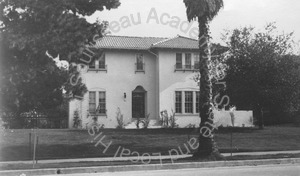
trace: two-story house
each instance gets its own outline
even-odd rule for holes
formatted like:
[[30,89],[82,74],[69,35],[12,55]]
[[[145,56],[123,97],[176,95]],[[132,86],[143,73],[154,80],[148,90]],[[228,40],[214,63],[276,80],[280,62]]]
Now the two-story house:
[[200,121],[198,110],[199,94],[199,88],[197,84],[193,79],[199,67],[199,63],[198,44],[197,40],[179,36],[172,38],[138,37],[116,36],[106,36],[96,41],[94,48],[101,50],[104,54],[81,71],[81,76],[87,87],[88,91],[81,100],[74,100],[69,103],[69,127],[73,128],[73,122],[74,112],[77,111],[81,122],[82,128],[87,128],[96,119],[98,123],[104,124],[105,128],[114,128],[117,126],[116,113],[119,108],[124,118],[126,124],[134,121],[138,118],[144,118],[148,113],[153,121],[160,119],[160,112],[166,110],[170,114],[172,110],[176,113],[177,124],[182,127],[192,124],[198,125]]

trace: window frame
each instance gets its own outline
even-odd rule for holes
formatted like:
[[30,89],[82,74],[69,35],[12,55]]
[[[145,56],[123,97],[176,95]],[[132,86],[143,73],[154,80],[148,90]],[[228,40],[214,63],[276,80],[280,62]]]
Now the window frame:
[[175,91],[175,113],[177,113],[181,114],[183,112],[182,109],[182,91]]
[[[199,108],[196,106],[199,106],[199,100],[201,100],[197,98],[197,94],[198,94],[200,99],[200,94],[199,90],[191,89],[193,90],[187,89],[185,90],[175,90],[174,100],[174,104],[175,114],[184,116],[187,115],[195,115],[199,114]],[[180,96],[181,102],[181,104],[179,100],[178,102],[178,96]],[[187,100],[187,97],[188,93],[190,97],[189,98],[188,96],[189,100]],[[178,111],[178,107],[180,107],[181,111],[182,112]],[[198,99],[198,103],[197,101]],[[190,107],[187,107],[188,106]]]
[[184,69],[187,70],[192,70],[192,54],[190,53],[186,53],[184,54],[185,56],[185,62]]
[[[107,73],[106,57],[104,52],[102,55],[101,53],[101,56],[90,63],[88,65],[88,71],[97,71],[95,72],[102,71],[106,71]],[[94,68],[91,68],[91,63],[93,63],[92,66],[93,64]]]
[[199,70],[200,66],[200,54],[199,53],[195,53],[193,54],[194,58],[194,70]]
[[[95,116],[106,116],[107,111],[106,107],[107,109],[107,100],[106,91],[102,91],[92,90],[94,91],[89,91],[89,100],[88,105],[89,103],[88,111],[90,115]],[[91,99],[90,94],[93,93],[94,93],[95,97],[95,103],[93,102],[91,103]],[[95,109],[93,110],[91,110],[91,104],[96,104],[95,105]],[[104,93],[104,98],[100,99],[100,94],[103,93]]]
[[[182,63],[183,59],[183,53],[176,53],[175,60],[176,58],[175,70],[182,70],[183,68],[183,61]],[[178,57],[180,54],[180,58]],[[181,62],[178,62],[179,61]]]
[[[104,91],[98,91],[98,105],[96,114],[105,115],[106,113],[106,92]],[[102,93],[104,94],[104,98],[100,99],[100,94]]]
[[194,107],[193,109],[194,104],[193,100],[194,94],[193,96],[193,91],[184,91],[184,112],[187,114],[194,114]]
[[[96,91],[89,91],[89,103],[88,101],[89,105],[89,109],[88,107],[90,113],[95,113],[97,108],[97,104]],[[91,102],[91,94],[94,94],[94,98],[93,96],[94,102]],[[93,111],[91,108],[91,104],[95,105],[94,106]]]
[[[145,69],[144,54],[142,53],[137,53],[135,56],[136,60],[135,58],[135,72],[144,72],[145,74]],[[138,67],[141,66],[141,69]],[[139,57],[140,56],[142,57]],[[139,60],[140,59],[142,60]]]

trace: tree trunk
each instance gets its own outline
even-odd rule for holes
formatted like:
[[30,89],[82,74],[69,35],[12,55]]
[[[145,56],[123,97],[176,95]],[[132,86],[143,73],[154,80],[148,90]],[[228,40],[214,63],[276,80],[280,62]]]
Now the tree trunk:
[[[208,39],[209,41],[208,26],[208,22],[206,18],[198,18],[199,30],[199,49],[200,65],[199,69],[200,73],[200,97],[199,108],[200,112],[199,115],[201,119],[199,137],[199,146],[197,151],[194,155],[194,157],[199,158],[209,158],[215,160],[221,158],[214,139],[214,129],[212,126],[207,124],[213,124],[213,114],[209,115],[212,113],[212,85],[211,81],[209,77],[209,64],[210,60],[209,55],[209,46]],[[210,135],[205,134],[204,130],[200,129],[206,129]]]
[[259,129],[264,129],[263,114],[263,108],[259,105],[261,104],[257,104],[254,110],[255,111],[254,113],[256,117],[254,118],[256,118],[258,123]]

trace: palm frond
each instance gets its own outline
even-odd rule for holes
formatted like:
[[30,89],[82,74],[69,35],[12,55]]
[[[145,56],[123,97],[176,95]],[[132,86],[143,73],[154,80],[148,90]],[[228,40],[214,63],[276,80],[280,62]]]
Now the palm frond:
[[223,0],[184,0],[185,5],[187,9],[186,11],[188,20],[189,21],[195,20],[197,18],[201,18],[203,17],[210,21],[211,20],[217,15],[219,11],[224,5]]

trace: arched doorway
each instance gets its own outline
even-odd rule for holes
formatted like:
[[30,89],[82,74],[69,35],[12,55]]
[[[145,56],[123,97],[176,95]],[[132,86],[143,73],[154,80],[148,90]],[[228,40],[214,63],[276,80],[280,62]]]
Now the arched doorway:
[[132,92],[132,117],[135,118],[145,118],[146,110],[146,97],[147,91],[141,86],[137,86]]

